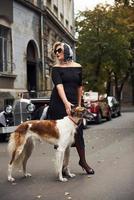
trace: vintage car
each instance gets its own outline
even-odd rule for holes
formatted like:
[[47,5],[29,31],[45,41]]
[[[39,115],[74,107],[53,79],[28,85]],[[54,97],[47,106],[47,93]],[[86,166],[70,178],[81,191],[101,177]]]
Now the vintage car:
[[[111,110],[109,105],[108,104],[107,97],[106,99],[107,95],[106,94],[102,95],[98,95],[100,94],[98,92],[94,92],[90,91],[89,92],[85,92],[83,96],[83,100],[84,106],[88,109],[89,113],[92,113],[89,116],[90,116],[89,121],[87,118],[88,122],[94,121],[96,124],[100,124],[104,118],[105,119],[108,121],[111,120]],[[92,114],[92,117],[91,115]]]
[[[5,111],[0,112],[0,140],[2,141],[6,139],[9,134],[15,130],[18,125],[24,122],[29,120],[40,119],[45,119],[45,117],[49,104],[50,98],[49,96],[43,97],[35,97],[38,95],[32,95],[32,98],[30,98],[24,95],[20,95],[20,98],[16,99],[13,104],[14,105],[7,105],[4,110]],[[83,128],[87,128],[87,120],[85,119],[83,119]],[[89,116],[88,119],[91,117],[90,113],[87,115]]]
[[9,134],[15,130],[16,126],[25,121],[37,119],[40,119],[44,110],[45,110],[44,108],[48,107],[50,99],[49,97],[43,97],[39,98],[19,98],[15,100],[12,106],[11,105],[7,105],[4,110],[5,111],[0,112],[0,140],[5,140],[8,134]]
[[109,96],[107,97],[109,106],[110,106],[111,112],[112,117],[117,117],[121,115],[121,109],[120,104],[114,96]]

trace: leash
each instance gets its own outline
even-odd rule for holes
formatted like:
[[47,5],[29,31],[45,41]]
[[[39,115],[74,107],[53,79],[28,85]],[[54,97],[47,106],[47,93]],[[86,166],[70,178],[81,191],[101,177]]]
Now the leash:
[[71,121],[76,125],[78,126],[78,125],[71,116],[68,116]]
[[78,129],[82,123],[82,120],[78,120],[81,122],[76,123],[74,119],[72,118],[74,117],[68,116],[71,121],[77,126]]

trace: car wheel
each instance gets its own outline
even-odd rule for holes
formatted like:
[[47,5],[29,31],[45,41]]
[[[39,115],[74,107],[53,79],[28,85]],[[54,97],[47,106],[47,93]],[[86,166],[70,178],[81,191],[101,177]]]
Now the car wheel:
[[84,117],[83,119],[83,123],[82,121],[83,124],[83,128],[86,129],[87,127],[87,121]]
[[119,110],[117,113],[117,116],[121,116],[121,112]]
[[102,121],[102,116],[100,111],[99,111],[95,120],[96,125],[97,124],[100,124]]
[[107,117],[107,121],[110,121],[112,118],[111,112],[110,110]]

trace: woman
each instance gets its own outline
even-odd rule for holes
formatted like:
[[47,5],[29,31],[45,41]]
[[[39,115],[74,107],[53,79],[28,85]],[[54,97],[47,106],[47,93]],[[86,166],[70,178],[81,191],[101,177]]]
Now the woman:
[[[81,65],[73,61],[73,53],[71,48],[68,44],[60,42],[56,42],[54,45],[53,50],[56,56],[58,62],[57,63],[52,69],[52,78],[54,85],[54,87],[51,96],[48,112],[48,119],[60,119],[68,115],[70,115],[71,107],[71,106],[76,105],[81,106],[82,84],[82,69]],[[85,157],[85,148],[83,136],[83,130],[81,125],[78,130],[78,134],[76,134],[75,139],[75,146],[80,157],[79,164],[87,173],[88,174],[94,174],[94,170],[87,164]]]

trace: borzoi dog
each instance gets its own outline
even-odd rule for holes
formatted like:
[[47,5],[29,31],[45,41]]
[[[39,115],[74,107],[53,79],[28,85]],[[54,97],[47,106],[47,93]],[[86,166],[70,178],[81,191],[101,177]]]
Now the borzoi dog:
[[58,179],[63,182],[67,181],[68,179],[64,177],[63,176],[62,171],[64,171],[66,175],[70,177],[74,177],[76,175],[71,173],[68,166],[69,158],[70,147],[74,141],[74,136],[77,131],[76,130],[78,124],[81,120],[85,111],[85,108],[81,107],[75,107],[77,108],[73,108],[71,112],[71,116],[67,116],[62,119],[58,120],[34,120],[25,122],[19,125],[15,131],[11,135],[9,140],[8,147],[9,152],[11,155],[11,159],[8,166],[8,181],[12,182],[16,180],[12,177],[12,172],[15,167],[22,167],[23,171],[25,177],[30,176],[32,175],[26,171],[26,166],[28,158],[30,157],[36,140],[40,140],[41,141],[43,140],[51,144],[56,145],[57,149],[56,150],[56,160]]

